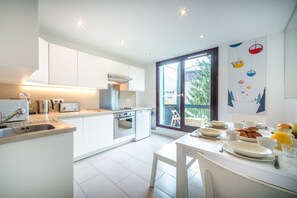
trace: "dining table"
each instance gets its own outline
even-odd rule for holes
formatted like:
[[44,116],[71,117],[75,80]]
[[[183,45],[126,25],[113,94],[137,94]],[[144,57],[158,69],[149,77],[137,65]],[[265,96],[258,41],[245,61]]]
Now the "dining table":
[[[243,157],[235,153],[227,152],[226,150],[220,151],[222,144],[222,140],[218,139],[203,138],[194,134],[197,132],[189,133],[180,138],[176,142],[176,157],[177,161],[176,166],[176,198],[184,198],[188,197],[188,178],[186,162],[187,164],[187,157],[191,157],[197,159],[197,152],[201,153],[221,165],[234,171],[247,176],[290,191],[297,192],[297,158],[290,159],[282,155],[281,151],[275,149],[272,156],[277,155],[279,158],[280,169],[274,168],[274,158],[270,160],[269,159],[265,160],[261,159]],[[269,129],[258,130],[264,136],[269,136],[270,133]],[[221,133],[225,133],[224,129]]]

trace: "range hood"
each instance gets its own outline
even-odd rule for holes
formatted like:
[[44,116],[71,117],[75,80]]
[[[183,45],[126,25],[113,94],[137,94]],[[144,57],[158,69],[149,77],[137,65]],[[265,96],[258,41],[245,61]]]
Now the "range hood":
[[119,83],[117,84],[125,83],[133,79],[127,76],[115,74],[108,74],[108,79],[109,83]]

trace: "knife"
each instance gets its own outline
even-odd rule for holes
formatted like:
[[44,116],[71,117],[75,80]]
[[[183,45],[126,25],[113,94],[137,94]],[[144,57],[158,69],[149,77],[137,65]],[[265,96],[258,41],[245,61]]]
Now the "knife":
[[280,169],[279,161],[278,156],[279,155],[275,155],[274,166],[276,169]]

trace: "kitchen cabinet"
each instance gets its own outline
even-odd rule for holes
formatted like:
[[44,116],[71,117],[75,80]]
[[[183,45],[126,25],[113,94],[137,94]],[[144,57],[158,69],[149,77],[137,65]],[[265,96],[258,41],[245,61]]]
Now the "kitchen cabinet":
[[122,75],[127,76],[129,75],[129,66],[125,64],[110,60],[106,59],[105,60],[105,65],[107,66],[105,66],[107,73],[114,74]]
[[133,79],[130,81],[129,82],[129,91],[145,91],[145,73],[144,69],[136,67],[130,66],[129,67],[129,77]]
[[70,133],[66,133],[38,138],[17,142],[9,143],[0,145],[0,157],[1,161],[0,166],[0,197],[42,197],[46,198],[59,197],[73,197],[73,159],[72,155],[73,149],[73,134],[71,131]]
[[136,134],[135,141],[140,140],[149,136],[150,136],[151,132],[151,110],[146,109],[144,110],[137,110],[136,113]]
[[53,44],[49,44],[49,78],[50,84],[55,85],[77,86],[77,51],[67,48]]
[[106,67],[105,60],[102,58],[92,55],[81,52],[78,52],[78,86],[81,87],[89,87],[101,89],[107,89],[108,82],[107,77],[107,73],[106,69],[103,69]]
[[81,117],[77,117],[75,118],[66,118],[60,119],[64,122],[68,124],[76,127],[76,131],[73,132],[73,157],[74,159],[84,154],[84,133],[83,122],[83,118]]
[[20,0],[14,1],[0,1],[0,19],[1,23],[0,38],[0,83],[20,84],[30,76],[38,67],[38,37],[39,33],[38,18],[38,0],[30,0],[24,1]]
[[27,81],[27,82],[31,82],[44,84],[48,84],[49,80],[48,75],[48,42],[41,38],[39,38],[39,65],[38,69],[33,72],[33,73]]
[[145,73],[144,69],[132,66],[129,66],[129,74],[128,76],[133,79],[126,83],[122,83],[120,86],[120,90],[123,91],[145,91]]
[[85,153],[92,152],[103,148],[109,146],[113,144],[113,114],[109,115],[104,115],[94,116],[84,117],[84,148]]

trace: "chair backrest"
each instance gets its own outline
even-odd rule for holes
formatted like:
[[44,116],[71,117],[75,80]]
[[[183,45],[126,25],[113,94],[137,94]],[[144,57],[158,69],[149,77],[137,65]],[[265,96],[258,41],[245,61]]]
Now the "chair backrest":
[[249,198],[253,197],[258,198],[264,197],[275,198],[296,198],[297,194],[269,184],[260,181],[240,174],[218,164],[212,160],[203,155],[198,152],[198,160],[203,183],[204,185],[206,198]]
[[172,109],[171,111],[173,115],[173,117],[178,118],[180,118],[180,116],[176,109]]

